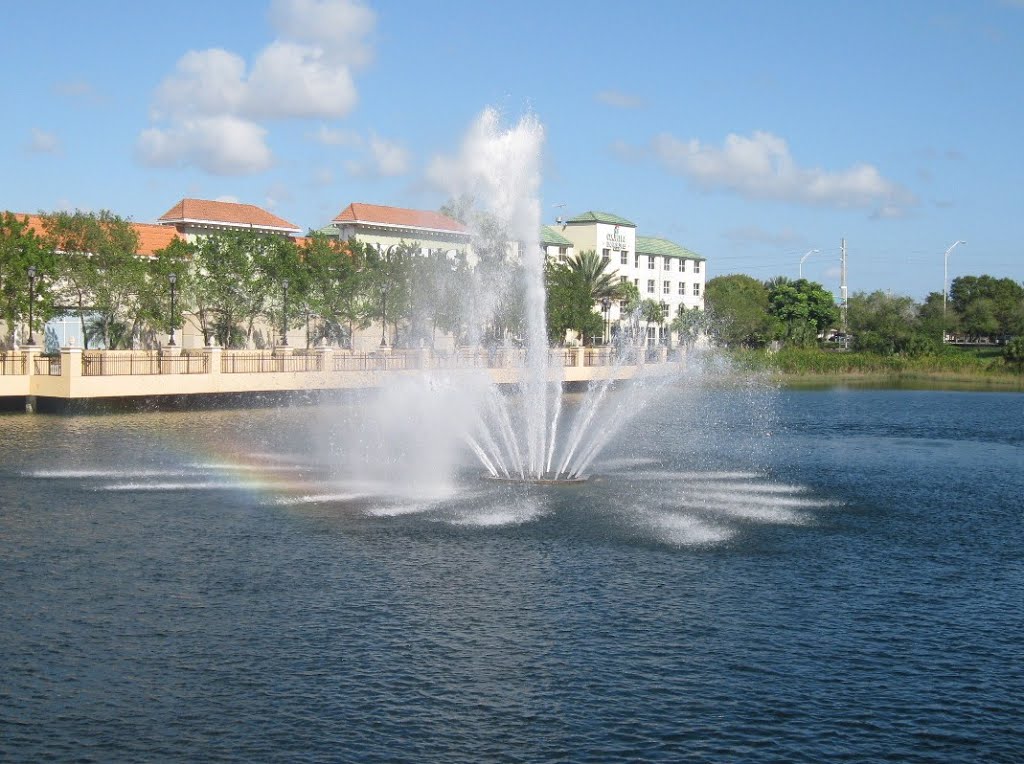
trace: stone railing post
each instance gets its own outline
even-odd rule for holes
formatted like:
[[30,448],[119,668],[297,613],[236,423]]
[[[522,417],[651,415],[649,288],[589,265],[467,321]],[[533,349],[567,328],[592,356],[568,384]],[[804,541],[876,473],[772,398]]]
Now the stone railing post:
[[585,352],[583,347],[576,347],[575,350],[575,356],[573,366],[578,367],[582,367],[584,360],[584,352]]
[[41,352],[39,346],[34,345],[32,346],[24,346],[22,353],[22,357],[26,365],[25,368],[26,375],[31,376],[35,375],[35,360],[40,356]]
[[60,349],[62,383],[66,390],[68,398],[74,398],[78,383],[83,374],[83,349],[75,347],[65,347]]
[[315,347],[318,361],[318,369],[322,372],[329,372],[333,371],[333,365],[334,349],[326,344]]
[[207,369],[207,374],[212,375],[220,375],[222,372],[222,348],[217,345],[208,345],[203,349],[203,353],[206,359]]

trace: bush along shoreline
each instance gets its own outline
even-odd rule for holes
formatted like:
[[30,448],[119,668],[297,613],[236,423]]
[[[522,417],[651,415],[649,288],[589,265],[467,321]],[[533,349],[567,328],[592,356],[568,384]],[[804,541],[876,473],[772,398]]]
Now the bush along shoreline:
[[784,348],[777,351],[733,349],[728,352],[738,369],[754,372],[775,372],[792,381],[809,380],[856,380],[874,382],[922,380],[1024,389],[1024,369],[1020,364],[1008,361],[999,348],[976,351],[949,347],[932,354],[913,356],[874,353],[864,351],[834,352],[813,348]]

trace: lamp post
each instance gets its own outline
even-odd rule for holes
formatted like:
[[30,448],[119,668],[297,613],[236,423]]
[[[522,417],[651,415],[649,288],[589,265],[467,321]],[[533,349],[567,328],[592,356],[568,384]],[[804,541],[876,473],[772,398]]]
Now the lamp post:
[[29,336],[27,342],[29,346],[35,345],[34,336],[34,284],[37,272],[36,267],[33,265],[28,267],[27,272],[29,283]]
[[957,240],[944,252],[944,271],[943,294],[943,311],[942,342],[945,343],[946,339],[946,302],[948,275],[948,260],[951,253],[958,245],[962,244],[966,245],[967,241]]
[[288,297],[289,279],[285,278],[282,280],[283,294],[283,309],[282,322],[281,345],[287,347],[288,343],[287,333],[288,329],[288,320],[287,316],[288,312]]
[[609,340],[609,316],[611,304],[611,300],[608,296],[601,299],[601,304],[604,315],[604,344],[608,344]]
[[177,278],[175,273],[169,273],[168,278],[170,289],[170,336],[168,346],[173,348],[176,344],[175,339],[176,287]]
[[819,253],[821,251],[818,249],[811,249],[801,257],[799,264],[799,278],[802,279],[803,278],[802,271],[803,264],[807,258],[811,255],[815,253]]

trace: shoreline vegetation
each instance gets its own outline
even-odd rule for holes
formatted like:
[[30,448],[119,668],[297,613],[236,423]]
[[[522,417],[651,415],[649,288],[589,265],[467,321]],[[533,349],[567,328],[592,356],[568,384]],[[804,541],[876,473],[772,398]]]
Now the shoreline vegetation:
[[912,357],[871,353],[862,351],[830,352],[814,348],[784,348],[777,351],[732,349],[728,353],[737,369],[752,372],[771,373],[786,387],[849,386],[976,390],[1024,391],[1024,373],[1003,360],[998,350],[977,352],[950,348],[938,354]]

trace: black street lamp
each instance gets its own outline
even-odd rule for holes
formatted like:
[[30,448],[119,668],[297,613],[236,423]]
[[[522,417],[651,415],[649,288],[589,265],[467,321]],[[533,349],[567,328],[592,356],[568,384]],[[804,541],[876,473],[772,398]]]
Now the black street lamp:
[[609,319],[611,303],[611,299],[607,297],[604,297],[601,302],[603,312],[605,321],[604,334],[604,343],[608,345],[609,339]]
[[170,312],[170,336],[168,346],[173,347],[176,345],[175,340],[175,321],[176,303],[175,299],[176,295],[176,282],[177,278],[175,273],[170,273],[168,277],[170,288],[170,301],[171,305]]
[[34,284],[37,272],[36,267],[33,265],[28,267],[27,272],[29,280],[29,336],[27,342],[29,346],[35,345],[34,334]]
[[288,340],[287,336],[288,326],[288,297],[289,279],[286,278],[282,280],[283,292],[283,306],[281,344],[283,346],[288,346]]

